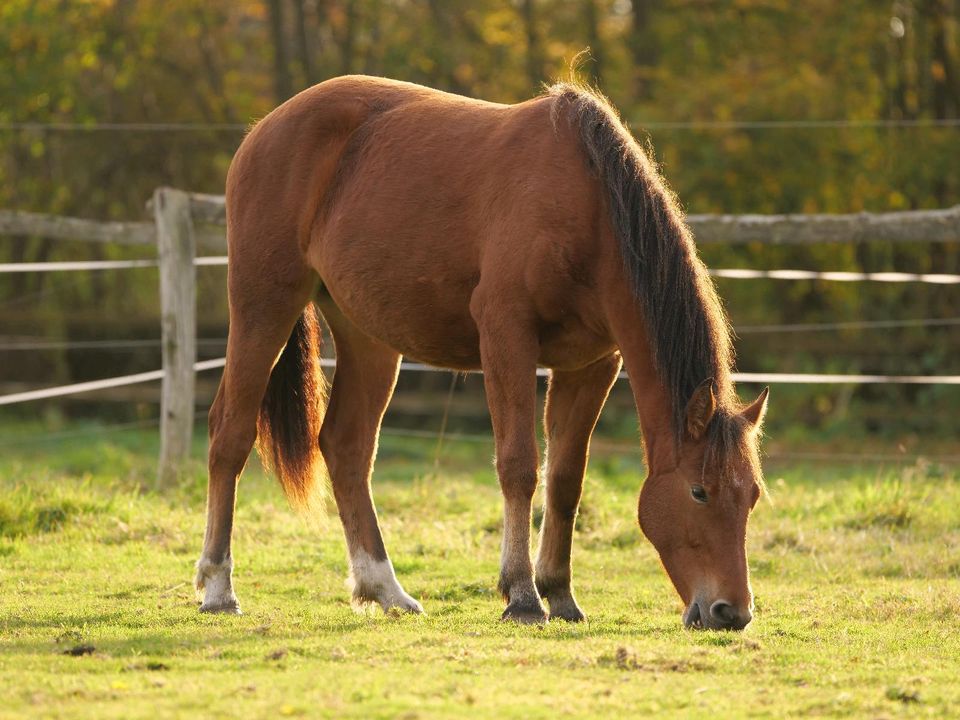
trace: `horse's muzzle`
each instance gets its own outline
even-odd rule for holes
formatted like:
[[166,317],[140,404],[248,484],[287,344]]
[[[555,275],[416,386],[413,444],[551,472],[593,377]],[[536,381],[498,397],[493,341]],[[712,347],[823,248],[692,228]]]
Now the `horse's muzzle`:
[[752,621],[752,614],[749,608],[737,608],[723,600],[718,600],[709,605],[709,612],[704,612],[700,602],[695,598],[686,609],[683,615],[684,626],[688,629],[742,630]]

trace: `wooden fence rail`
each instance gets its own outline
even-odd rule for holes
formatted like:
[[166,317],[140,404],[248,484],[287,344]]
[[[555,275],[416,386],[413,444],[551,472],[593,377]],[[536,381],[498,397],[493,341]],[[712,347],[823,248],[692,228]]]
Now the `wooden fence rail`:
[[860,243],[874,241],[904,243],[957,242],[960,238],[960,205],[945,209],[877,213],[789,215],[689,215],[687,220],[698,243],[797,245],[832,243]]
[[[169,188],[159,188],[147,205],[153,222],[105,222],[24,212],[0,210],[0,236],[30,236],[131,245],[156,245],[158,252],[162,325],[163,377],[161,408],[161,449],[157,472],[160,484],[169,484],[179,476],[189,455],[194,416],[196,345],[196,284],[195,261],[197,247],[221,252],[225,251],[225,199],[221,196],[191,193]],[[960,205],[949,209],[837,215],[691,215],[686,218],[699,243],[795,245],[881,241],[899,243],[960,242]]]
[[[945,209],[905,211],[880,213],[864,212],[849,214],[821,214],[725,215],[695,214],[687,216],[687,220],[699,244],[739,244],[756,243],[778,245],[798,245],[832,243],[858,243],[876,241],[901,243],[960,242],[960,205]],[[216,236],[211,227],[225,226],[225,202],[223,196],[200,194],[191,194],[190,200],[191,213],[195,223],[208,228],[208,236]]]
[[54,239],[88,241],[129,245],[156,245],[156,230],[153,222],[124,222],[112,221],[108,222],[17,211],[0,210],[0,236],[28,236]]
[[[960,242],[960,205],[947,209],[873,213],[793,215],[689,215],[686,219],[699,243],[796,245],[834,243],[858,243],[876,241],[903,243]],[[0,236],[20,235],[72,240],[138,245],[153,245],[156,241],[156,222],[107,222],[18,211],[0,210]],[[224,248],[225,204],[222,196],[191,193],[188,197],[197,244]],[[153,199],[148,208],[153,213]]]

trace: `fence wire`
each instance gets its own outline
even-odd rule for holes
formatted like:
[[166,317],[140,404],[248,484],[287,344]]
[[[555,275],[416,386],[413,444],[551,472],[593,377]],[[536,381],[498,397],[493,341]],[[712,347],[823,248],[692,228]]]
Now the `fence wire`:
[[[765,454],[765,459],[772,461],[787,461],[792,460],[849,464],[882,464],[911,465],[921,462],[942,465],[960,465],[960,455],[940,455],[877,453],[864,454],[819,452],[790,452],[774,451]],[[39,432],[29,437],[21,437],[0,441],[0,449],[50,445],[66,441],[95,438],[116,433],[158,427],[160,418],[149,418],[128,422],[99,425],[95,427],[53,432]],[[493,447],[494,439],[490,434],[467,433],[440,433],[436,431],[386,426],[381,428],[380,435],[386,437],[418,439],[437,443],[442,437],[444,443],[463,443]],[[642,456],[642,448],[639,441],[631,442],[594,437],[591,443],[592,454],[622,454]],[[207,412],[201,411],[194,414],[195,421],[205,421]]]
[[[960,325],[960,317],[952,318],[923,318],[896,320],[864,321],[850,321],[823,323],[748,325],[737,326],[733,329],[737,335],[780,333],[793,333],[847,330],[869,330],[923,327],[947,327]],[[131,350],[149,348],[161,348],[162,339],[98,340],[37,339],[33,336],[21,339],[6,338],[7,342],[0,342],[0,351],[88,350]],[[204,347],[225,347],[228,338],[197,338],[196,345]]]
[[[722,130],[818,130],[841,129],[934,128],[960,128],[960,118],[901,119],[874,119],[854,120],[841,119],[727,120],[649,121],[636,119],[630,124],[642,130],[680,130],[691,131]],[[99,132],[144,132],[165,133],[200,132],[246,132],[254,123],[174,122],[28,122],[0,122],[0,130],[16,131]]]

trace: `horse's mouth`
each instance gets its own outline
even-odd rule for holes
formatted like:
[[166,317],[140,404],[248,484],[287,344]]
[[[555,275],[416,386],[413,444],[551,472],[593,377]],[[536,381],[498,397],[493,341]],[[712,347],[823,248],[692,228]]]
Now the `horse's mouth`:
[[693,600],[686,609],[683,615],[683,623],[686,629],[703,629],[704,625],[702,621],[700,607],[696,600]]

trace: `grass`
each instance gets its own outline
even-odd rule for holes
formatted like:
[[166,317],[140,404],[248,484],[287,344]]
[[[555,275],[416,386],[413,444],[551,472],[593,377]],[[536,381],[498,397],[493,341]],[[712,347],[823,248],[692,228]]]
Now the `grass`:
[[70,435],[54,443],[34,439],[37,428],[5,426],[0,461],[0,692],[3,717],[405,717],[409,718],[594,716],[737,717],[844,716],[856,717],[948,716],[960,705],[960,580],[960,476],[925,464],[885,469],[794,466],[767,468],[772,502],[762,501],[750,525],[750,558],[757,608],[755,621],[744,634],[683,631],[680,603],[633,518],[640,479],[636,458],[597,457],[591,466],[575,549],[575,583],[589,622],[529,628],[497,622],[502,605],[494,589],[500,538],[500,500],[487,449],[447,444],[441,469],[435,472],[431,443],[384,437],[376,493],[387,542],[402,582],[429,612],[426,617],[386,617],[380,612],[357,613],[348,602],[343,542],[335,514],[306,520],[293,515],[271,480],[251,465],[241,484],[234,546],[236,588],[246,614],[241,617],[200,616],[190,583],[203,532],[204,474],[199,462],[181,488],[161,493],[151,490],[157,439],[151,431]]

